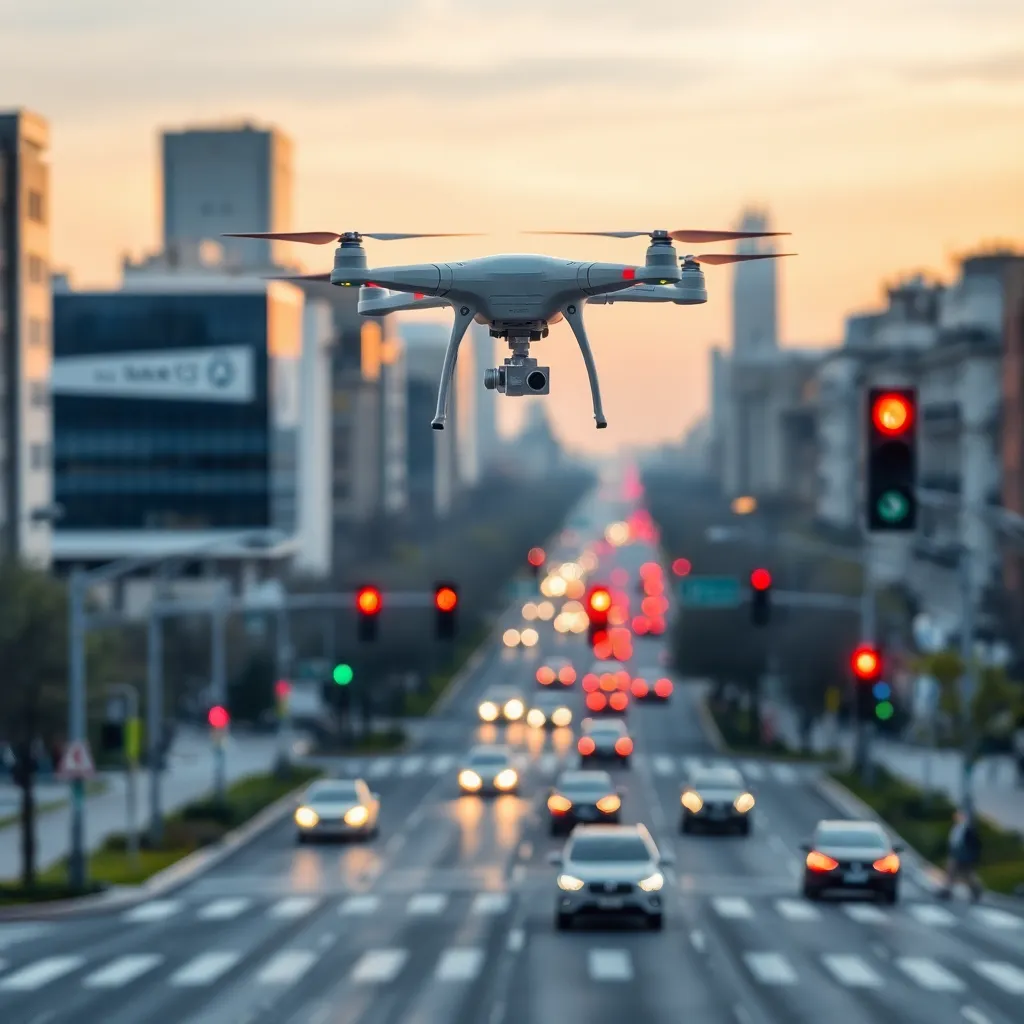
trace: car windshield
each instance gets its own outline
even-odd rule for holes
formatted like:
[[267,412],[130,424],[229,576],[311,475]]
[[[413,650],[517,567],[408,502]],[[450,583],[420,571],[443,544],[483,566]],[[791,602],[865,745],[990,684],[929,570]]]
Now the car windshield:
[[575,789],[584,788],[604,789],[609,790],[613,787],[611,776],[604,772],[569,772],[562,775],[558,782],[559,787],[564,789],[571,788]]
[[569,855],[570,860],[580,863],[613,862],[645,862],[651,860],[651,853],[644,841],[639,836],[621,835],[609,835],[607,836],[589,836],[575,841]]
[[819,831],[816,835],[815,845],[822,847],[840,847],[882,849],[887,849],[889,845],[887,840],[878,830],[871,828],[856,829],[850,828],[842,829],[826,829]]
[[355,783],[351,782],[339,782],[314,788],[309,794],[311,800],[331,802],[356,801],[358,798]]
[[609,735],[617,735],[624,734],[626,730],[625,724],[620,721],[613,720],[602,722],[597,722],[591,725],[588,729],[589,734],[594,736]]
[[743,787],[743,779],[739,772],[729,769],[719,770],[699,773],[694,776],[693,782],[694,788],[735,787]]
[[471,755],[470,763],[475,766],[484,768],[499,767],[504,767],[508,762],[508,757],[504,753],[498,752],[482,752]]

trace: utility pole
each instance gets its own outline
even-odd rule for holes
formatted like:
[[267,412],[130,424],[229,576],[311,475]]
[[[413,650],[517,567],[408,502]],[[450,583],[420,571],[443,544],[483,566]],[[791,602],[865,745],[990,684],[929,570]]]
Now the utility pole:
[[[228,706],[226,639],[227,613],[227,586],[223,586],[219,591],[211,620],[211,703],[216,706]],[[226,789],[225,745],[221,736],[214,743],[214,793],[218,803],[224,800]]]
[[[874,584],[871,536],[866,530],[863,536],[861,611],[861,644],[874,645],[877,631],[876,614],[876,599]],[[875,773],[872,746],[874,723],[861,718],[856,712],[854,716],[855,742],[855,764],[866,785],[873,785]]]
[[959,570],[961,590],[961,605],[960,653],[963,666],[960,688],[963,736],[962,751],[962,800],[965,811],[973,808],[973,789],[972,784],[975,750],[973,720],[973,703],[976,690],[976,669],[974,653],[974,590],[971,575],[971,562],[970,551],[966,544],[961,544],[959,550]]
[[138,802],[137,771],[139,748],[139,692],[133,684],[115,684],[110,687],[110,691],[123,697],[126,711],[123,738],[126,767],[126,830],[127,848],[132,865],[137,867],[139,855]]
[[[283,602],[277,612],[276,647],[276,660],[279,680],[290,681],[291,653],[291,645],[288,607]],[[286,773],[290,767],[292,738],[290,701],[286,701],[279,724],[279,742],[278,769],[281,774]]]
[[[86,610],[85,605],[87,582],[85,574],[76,568],[71,575],[68,594],[69,608],[69,658],[68,743],[84,743],[86,739]],[[85,830],[85,779],[76,778],[71,781],[71,824],[69,870],[69,880],[73,889],[83,889],[86,883]]]

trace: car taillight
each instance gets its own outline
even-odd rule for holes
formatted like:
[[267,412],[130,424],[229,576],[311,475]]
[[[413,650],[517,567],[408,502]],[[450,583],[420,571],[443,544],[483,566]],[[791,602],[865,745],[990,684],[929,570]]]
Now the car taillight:
[[558,676],[559,681],[564,685],[569,686],[573,684],[576,680],[576,672],[572,667],[566,666],[561,669]]
[[596,742],[590,737],[582,737],[578,743],[578,750],[581,755],[588,756],[594,753],[596,749]]
[[654,688],[656,695],[660,698],[666,698],[671,695],[673,689],[673,685],[671,681],[663,678],[657,681]]
[[536,679],[539,684],[547,686],[551,684],[555,678],[555,672],[548,666],[541,666],[536,673]]
[[642,636],[648,632],[649,628],[648,618],[642,616],[635,616],[632,622],[632,629],[635,635]]
[[808,853],[806,860],[806,865],[811,871],[820,872],[828,872],[834,870],[838,867],[838,862],[832,858],[824,854],[817,851],[812,851]]
[[590,693],[595,691],[599,688],[600,682],[599,677],[595,674],[589,673],[583,677],[581,685],[584,692]]
[[601,690],[608,692],[614,691],[617,687],[617,679],[614,673],[606,673],[601,676],[600,683]]
[[554,793],[548,800],[547,805],[550,811],[554,814],[566,814],[572,807],[572,802],[563,796]]
[[628,756],[633,751],[633,743],[631,739],[627,737],[620,737],[615,743],[614,747],[616,754],[622,757]]
[[628,705],[628,698],[627,694],[620,692],[616,692],[611,695],[609,702],[612,709],[616,711],[625,711]]
[[649,691],[649,687],[646,681],[641,678],[633,680],[632,687],[632,692],[634,696],[640,699],[648,695]]
[[626,671],[621,671],[616,674],[616,680],[618,689],[624,691],[628,691],[631,681],[631,675]]
[[891,853],[874,862],[873,866],[876,871],[888,874],[896,874],[900,869],[900,859],[895,853]]
[[591,711],[598,712],[604,710],[607,705],[607,698],[603,693],[595,692],[588,695],[586,702],[587,708]]

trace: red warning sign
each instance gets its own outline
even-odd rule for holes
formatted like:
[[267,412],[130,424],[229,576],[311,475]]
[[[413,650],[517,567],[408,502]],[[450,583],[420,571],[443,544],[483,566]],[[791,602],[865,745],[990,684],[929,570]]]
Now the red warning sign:
[[57,773],[60,777],[71,780],[89,778],[95,774],[95,766],[87,743],[83,741],[76,741],[69,744],[65,749]]

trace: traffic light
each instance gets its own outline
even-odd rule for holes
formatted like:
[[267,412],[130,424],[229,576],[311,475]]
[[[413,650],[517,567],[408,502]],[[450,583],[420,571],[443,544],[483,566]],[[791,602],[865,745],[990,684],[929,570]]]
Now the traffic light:
[[354,680],[354,673],[352,668],[347,664],[339,664],[334,667],[332,674],[332,678],[335,685],[342,686],[347,686]]
[[437,639],[450,640],[454,639],[456,631],[456,612],[458,604],[458,589],[453,583],[440,583],[435,586],[436,632]]
[[217,731],[222,731],[226,729],[230,722],[230,715],[225,707],[217,705],[210,708],[208,715],[208,722],[211,728]]
[[916,529],[917,514],[916,485],[917,413],[917,392],[915,388],[885,389],[869,389],[866,407],[866,475],[867,529],[873,532],[907,532]]
[[357,592],[356,601],[358,616],[358,639],[363,642],[371,642],[377,639],[379,619],[379,615],[382,605],[381,592],[375,587],[367,585],[359,588]]
[[881,681],[882,669],[882,654],[875,646],[863,644],[854,651],[851,660],[851,667],[855,681],[855,700],[857,717],[862,721],[875,719],[886,720],[892,716],[893,707],[889,699],[891,695],[890,687]]
[[122,753],[125,746],[125,724],[121,721],[104,721],[101,726],[100,747],[104,753]]
[[607,636],[609,611],[612,605],[612,598],[610,590],[602,586],[596,586],[588,593],[586,608],[588,616],[588,639],[592,645],[598,643]]
[[767,625],[770,620],[771,612],[771,594],[772,580],[770,572],[762,567],[752,571],[750,575],[751,595],[751,619],[753,624],[757,626]]
[[530,549],[527,558],[531,573],[534,578],[538,578],[541,570],[545,563],[546,559],[546,554],[542,548],[536,547]]

